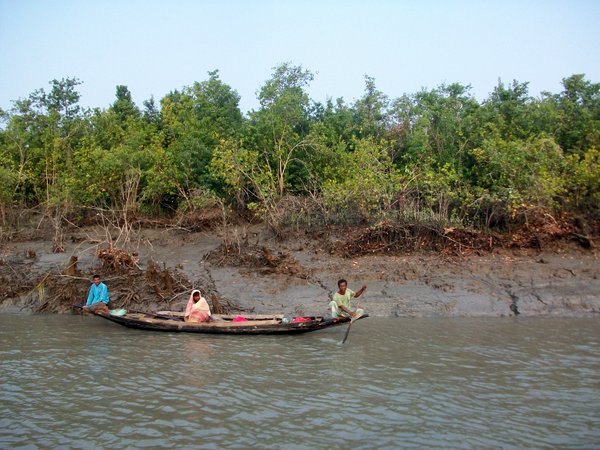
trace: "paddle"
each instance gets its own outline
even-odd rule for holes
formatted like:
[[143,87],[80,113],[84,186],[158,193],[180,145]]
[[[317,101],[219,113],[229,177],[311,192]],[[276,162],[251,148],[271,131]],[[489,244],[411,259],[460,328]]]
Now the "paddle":
[[364,316],[366,315],[362,314],[359,314],[361,315],[353,316],[351,318],[350,323],[343,338],[342,343],[343,344],[345,343],[347,339],[352,325],[354,321],[359,319]]
[[352,318],[344,336],[343,341],[342,339],[342,344],[344,344],[345,343],[347,339],[352,325],[354,321],[354,319]]

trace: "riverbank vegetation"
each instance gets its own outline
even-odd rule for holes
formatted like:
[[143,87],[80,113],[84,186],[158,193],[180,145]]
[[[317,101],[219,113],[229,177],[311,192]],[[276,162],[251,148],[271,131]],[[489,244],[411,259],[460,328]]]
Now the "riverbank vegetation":
[[[368,226],[366,246],[373,244],[368,233],[377,234],[384,247],[402,237],[416,237],[422,229],[453,242],[462,237],[486,245],[491,234],[509,231],[527,243],[541,232],[578,237],[584,245],[592,245],[600,215],[600,85],[576,74],[562,80],[562,91],[531,96],[526,82],[499,83],[486,99],[478,102],[467,85],[452,83],[391,99],[377,88],[373,78],[366,76],[363,95],[351,103],[341,98],[319,103],[306,93],[314,75],[301,67],[282,63],[258,90],[259,109],[242,114],[237,92],[220,79],[218,71],[209,72],[208,79],[169,93],[157,102],[153,97],[136,106],[127,86],[116,86],[116,100],[107,108],[84,109],[79,105],[78,78],[53,79],[48,90],[39,89],[0,113],[0,215],[4,229],[16,220],[15,212],[32,209],[42,213],[54,231],[54,250],[61,251],[64,228],[68,223],[114,221],[122,234],[135,222],[169,220],[183,227],[209,226],[235,217],[263,221],[280,236],[290,229],[313,231],[328,226]],[[455,231],[459,229],[486,231],[486,239]],[[516,230],[526,230],[531,236],[519,236]]]

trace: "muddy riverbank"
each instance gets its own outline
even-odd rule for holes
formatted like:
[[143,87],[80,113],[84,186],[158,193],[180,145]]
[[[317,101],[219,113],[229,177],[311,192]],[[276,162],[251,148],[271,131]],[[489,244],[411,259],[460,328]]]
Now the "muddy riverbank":
[[227,231],[194,232],[178,229],[144,229],[131,236],[127,243],[128,267],[111,268],[97,254],[108,245],[101,227],[76,228],[67,232],[64,253],[52,253],[52,243],[36,232],[16,234],[0,245],[0,310],[6,312],[38,311],[69,312],[71,304],[82,303],[92,273],[101,272],[109,287],[113,304],[140,310],[167,309],[182,310],[191,288],[198,288],[220,305],[258,313],[277,312],[299,315],[321,315],[327,313],[327,304],[339,278],[347,278],[352,289],[367,284],[369,288],[360,303],[372,316],[391,317],[463,316],[510,316],[516,311],[525,316],[584,316],[600,314],[600,262],[595,251],[582,249],[576,245],[560,245],[543,251],[531,249],[496,249],[486,252],[444,255],[439,252],[421,252],[390,255],[377,254],[346,257],[336,250],[336,237],[318,238],[306,233],[298,233],[283,240],[274,238],[261,226],[230,227]]

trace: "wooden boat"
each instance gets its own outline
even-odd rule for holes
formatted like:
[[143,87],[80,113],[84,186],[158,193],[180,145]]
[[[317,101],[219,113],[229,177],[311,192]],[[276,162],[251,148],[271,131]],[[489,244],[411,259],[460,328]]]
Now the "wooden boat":
[[[146,330],[159,331],[222,334],[248,334],[252,335],[279,334],[296,334],[309,332],[349,323],[350,319],[346,317],[333,319],[327,319],[321,316],[307,317],[305,321],[294,321],[290,319],[285,319],[283,315],[240,315],[246,320],[242,321],[234,321],[233,319],[241,316],[227,315],[213,315],[211,322],[193,323],[183,321],[183,313],[168,311],[162,311],[154,313],[133,312],[129,311],[122,315],[106,314],[99,312],[93,313],[97,316],[127,327]],[[359,319],[368,317],[368,315],[363,315]]]

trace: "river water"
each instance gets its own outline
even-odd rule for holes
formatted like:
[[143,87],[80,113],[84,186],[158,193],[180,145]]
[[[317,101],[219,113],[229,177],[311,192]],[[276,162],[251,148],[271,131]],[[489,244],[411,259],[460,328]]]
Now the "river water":
[[600,322],[596,319],[510,319],[506,318],[366,319],[353,324],[347,343],[340,345],[345,326],[297,336],[215,336],[152,332],[127,329],[95,317],[43,315],[19,316],[0,314],[0,448],[376,448],[600,448]]

